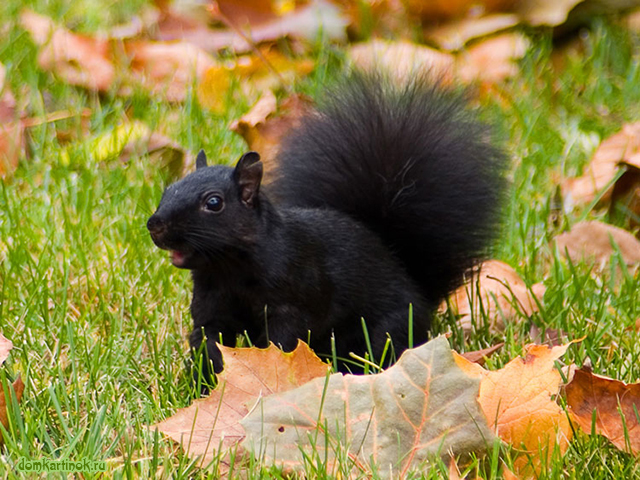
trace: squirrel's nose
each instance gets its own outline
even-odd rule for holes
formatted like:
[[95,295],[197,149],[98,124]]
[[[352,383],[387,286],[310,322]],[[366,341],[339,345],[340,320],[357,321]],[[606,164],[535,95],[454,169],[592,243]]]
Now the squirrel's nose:
[[147,227],[152,237],[155,238],[162,235],[167,229],[165,222],[161,219],[155,215],[152,215],[149,219],[147,223]]

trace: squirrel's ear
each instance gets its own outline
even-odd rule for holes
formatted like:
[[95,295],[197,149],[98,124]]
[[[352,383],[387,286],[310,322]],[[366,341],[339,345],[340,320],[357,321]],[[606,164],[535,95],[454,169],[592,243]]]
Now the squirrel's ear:
[[196,158],[196,170],[207,166],[207,158],[205,153],[203,149],[201,149],[198,154]]
[[263,166],[258,153],[254,152],[248,152],[243,155],[238,162],[233,173],[233,177],[240,189],[241,197],[242,202],[249,207],[253,207],[258,195],[263,172]]

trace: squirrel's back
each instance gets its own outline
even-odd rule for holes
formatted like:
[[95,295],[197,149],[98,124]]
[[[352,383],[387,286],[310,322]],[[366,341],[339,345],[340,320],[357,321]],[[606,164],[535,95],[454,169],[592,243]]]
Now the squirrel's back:
[[464,96],[422,76],[399,86],[382,74],[355,71],[329,89],[314,113],[304,118],[301,125],[286,138],[281,146],[275,178],[268,191],[282,204],[302,207],[334,209],[352,216],[377,233],[402,263],[430,301],[438,301],[459,284],[464,273],[486,255],[490,244],[499,231],[501,200],[506,186],[505,173],[507,160],[503,151],[492,144],[489,130],[468,107]]

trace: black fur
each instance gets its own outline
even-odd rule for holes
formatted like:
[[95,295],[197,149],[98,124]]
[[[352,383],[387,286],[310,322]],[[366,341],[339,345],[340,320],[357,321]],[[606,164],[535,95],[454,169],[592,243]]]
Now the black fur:
[[245,155],[234,169],[221,166],[206,167],[206,159],[199,158],[197,171],[167,188],[158,208],[147,224],[156,245],[172,251],[174,265],[192,270],[194,286],[191,308],[195,326],[189,342],[194,349],[201,344],[203,331],[207,338],[207,351],[217,373],[223,368],[216,342],[221,334],[225,344],[235,345],[236,335],[246,332],[257,346],[266,346],[269,340],[291,351],[299,338],[309,339],[318,353],[331,354],[331,338],[334,334],[338,356],[348,358],[350,351],[361,355],[367,350],[360,319],[364,317],[375,358],[379,357],[389,335],[397,354],[408,346],[408,304],[414,307],[414,343],[426,342],[431,313],[441,299],[462,280],[463,273],[484,256],[498,229],[499,206],[504,187],[505,156],[488,142],[486,127],[467,110],[463,98],[421,78],[402,88],[394,87],[380,75],[355,73],[331,90],[316,112],[308,116],[282,145],[276,179],[264,194],[261,187],[262,165],[253,151]]

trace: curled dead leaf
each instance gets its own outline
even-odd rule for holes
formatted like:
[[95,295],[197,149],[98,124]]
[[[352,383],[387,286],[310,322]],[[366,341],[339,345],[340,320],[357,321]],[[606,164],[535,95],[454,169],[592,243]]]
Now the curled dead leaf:
[[[461,316],[458,322],[462,329],[469,334],[484,316],[488,319],[490,332],[499,332],[505,329],[506,324],[524,316],[530,316],[538,310],[538,301],[542,301],[544,293],[544,286],[538,286],[535,293],[529,289],[513,268],[501,261],[493,260],[484,263],[478,271],[473,274],[469,282],[459,288],[448,300],[455,313]],[[441,311],[447,308],[443,303]]]
[[[620,166],[626,165],[633,168],[640,169],[640,158],[636,155],[640,154],[640,122],[624,125],[621,131],[605,139],[596,150],[591,160],[580,177],[567,179],[561,184],[562,192],[565,202],[565,210],[592,202],[599,196],[599,202],[604,203],[610,201],[613,190],[613,183],[616,178]],[[624,189],[628,190],[636,186],[639,182],[632,182],[633,184]],[[619,197],[625,192],[618,192]]]
[[618,247],[623,260],[627,266],[637,265],[640,261],[640,242],[630,233],[617,227],[596,221],[588,221],[575,224],[570,231],[557,236],[554,240],[559,253],[570,258],[574,262],[582,262],[593,263],[599,268],[603,268],[617,251],[614,244]]
[[593,426],[596,433],[604,436],[608,439],[620,450],[629,451],[635,455],[640,454],[640,421],[638,413],[640,409],[640,383],[629,384],[606,377],[594,374],[590,367],[584,366],[574,372],[573,379],[565,388],[567,404],[570,408],[571,416],[586,434],[590,434]]
[[511,14],[493,14],[478,18],[474,17],[462,19],[446,23],[435,28],[428,28],[425,32],[425,37],[435,43],[441,48],[448,51],[456,51],[462,49],[469,41],[507,30],[516,26],[520,23],[517,15]]

